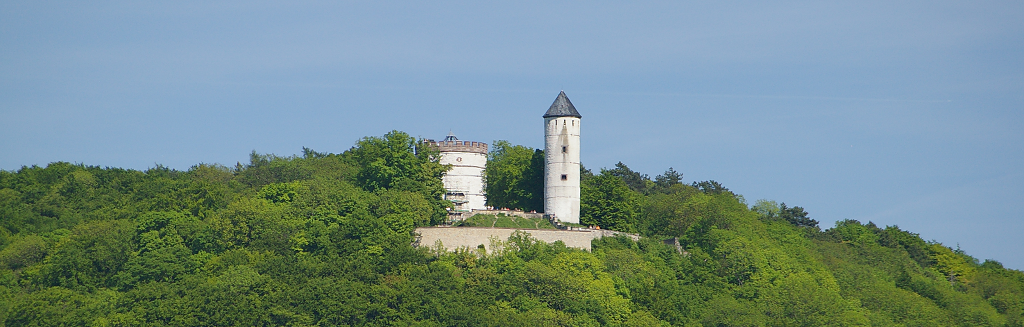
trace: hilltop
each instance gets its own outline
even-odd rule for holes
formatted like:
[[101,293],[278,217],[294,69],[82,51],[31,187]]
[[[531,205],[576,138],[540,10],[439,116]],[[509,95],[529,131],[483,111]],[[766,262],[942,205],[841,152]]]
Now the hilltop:
[[[638,242],[626,237],[596,239],[590,252],[514,235],[500,253],[446,252],[411,246],[415,227],[446,223],[449,202],[441,200],[444,190],[440,180],[446,169],[420,141],[398,131],[379,137],[366,137],[345,153],[331,154],[305,149],[301,155],[285,157],[252,153],[249,163],[230,166],[200,164],[182,172],[159,166],[142,171],[59,162],[0,173],[0,320],[7,326],[95,325],[102,326],[288,325],[293,326],[371,325],[482,326],[506,325],[843,326],[1024,326],[1024,274],[991,260],[982,262],[965,253],[899,228],[849,220],[824,228],[805,208],[763,199],[750,204],[741,195],[713,181],[682,182],[684,175],[671,169],[652,178],[620,164],[610,169],[581,170],[581,223],[643,235]],[[487,168],[489,200],[493,206],[537,210],[536,150],[495,141]],[[534,224],[502,217],[477,217],[468,224]],[[663,242],[677,239],[680,247]]]

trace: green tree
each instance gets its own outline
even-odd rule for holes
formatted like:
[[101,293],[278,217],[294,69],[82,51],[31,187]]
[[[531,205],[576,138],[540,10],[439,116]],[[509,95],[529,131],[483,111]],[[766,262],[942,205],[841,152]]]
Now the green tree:
[[762,220],[772,220],[779,219],[780,212],[780,208],[779,204],[775,201],[768,200],[764,199],[761,199],[756,201],[754,205],[751,208],[751,210],[757,213]]
[[655,192],[668,193],[672,192],[674,187],[681,184],[683,174],[676,171],[671,167],[662,174],[655,177],[654,182],[654,186],[651,191]]
[[691,186],[697,188],[703,192],[709,194],[717,194],[721,193],[730,192],[728,188],[725,187],[721,184],[713,180],[707,180],[709,181],[693,182]]
[[533,210],[543,213],[544,207],[544,189],[545,157],[544,151],[536,148],[531,159],[530,167],[524,175],[524,177],[520,182],[520,188],[523,189],[528,196],[524,200],[523,209],[528,211]]
[[581,183],[581,202],[580,223],[599,226],[606,229],[628,232],[636,232],[637,219],[643,199],[641,195],[630,188],[622,179],[604,171],[602,173]]
[[544,152],[519,145],[513,145],[506,140],[494,141],[488,154],[488,161],[485,169],[487,204],[493,207],[543,211]]
[[817,227],[818,221],[815,220],[808,217],[808,213],[802,208],[798,206],[796,207],[787,207],[784,202],[779,205],[779,217],[797,227]]
[[29,266],[41,261],[47,255],[47,245],[44,239],[37,235],[26,235],[28,236],[16,238],[8,245],[0,251],[0,268],[5,268],[14,270]]
[[444,191],[440,178],[447,169],[438,163],[437,151],[430,151],[430,146],[424,146],[406,133],[397,131],[392,131],[381,137],[365,137],[350,151],[353,158],[359,164],[360,169],[356,176],[359,184],[369,191],[375,191],[379,189],[401,188],[411,191],[424,191],[440,197]]
[[636,192],[645,193],[655,185],[650,179],[649,176],[632,170],[620,161],[615,164],[615,168],[604,170],[602,172],[622,179],[630,189]]
[[445,191],[441,178],[450,167],[439,164],[438,150],[416,140],[404,132],[392,131],[381,137],[365,137],[349,152],[360,168],[355,179],[363,188],[371,192],[386,189],[394,189],[424,194],[432,202],[434,209],[430,223],[437,224],[446,219],[445,208],[452,204],[441,199]]
[[695,206],[690,199],[700,192],[688,185],[678,185],[672,193],[655,193],[648,196],[642,209],[641,230],[645,235],[659,235],[679,237],[684,235],[700,216],[699,206]]
[[41,284],[51,286],[62,286],[68,288],[82,290],[90,290],[100,287],[114,287],[117,281],[113,278],[134,255],[135,245],[132,239],[135,233],[133,223],[122,220],[83,224],[75,227],[67,238],[61,240],[41,268]]

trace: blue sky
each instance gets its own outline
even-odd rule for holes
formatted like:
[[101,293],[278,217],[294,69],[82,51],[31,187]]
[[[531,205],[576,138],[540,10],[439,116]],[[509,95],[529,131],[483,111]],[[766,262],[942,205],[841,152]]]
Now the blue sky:
[[542,115],[560,90],[564,90],[583,116],[583,164],[591,168],[609,167],[619,161],[653,176],[672,166],[688,181],[714,179],[752,201],[769,199],[803,207],[825,227],[847,218],[901,227],[984,259],[993,258],[1014,269],[1024,269],[1024,63],[1024,2],[1017,1],[730,2],[651,2],[641,5],[612,2],[435,2],[430,4],[358,2],[174,2],[170,4],[127,2],[10,2],[0,2],[0,170],[59,161],[141,169],[159,164],[184,170],[197,163],[233,164],[246,161],[250,151],[291,156],[305,147],[336,153],[350,148],[358,138],[398,129],[420,137],[441,138],[451,129],[462,139],[489,142],[501,139],[533,147],[542,147]]

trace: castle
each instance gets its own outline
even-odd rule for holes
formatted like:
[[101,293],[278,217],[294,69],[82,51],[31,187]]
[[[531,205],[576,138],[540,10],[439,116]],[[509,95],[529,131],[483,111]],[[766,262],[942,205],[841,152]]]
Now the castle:
[[[565,222],[578,224],[580,215],[580,128],[581,116],[562,90],[543,116],[544,120],[545,156],[544,191],[544,212],[555,219]],[[440,151],[440,163],[453,166],[442,179],[446,190],[445,199],[453,202],[452,216],[461,217],[474,211],[487,209],[483,173],[486,165],[488,148],[487,143],[459,140],[451,131],[444,140],[439,142],[431,140],[425,141]]]
[[[446,226],[420,227],[416,229],[416,246],[440,246],[450,251],[461,248],[476,249],[492,252],[501,245],[494,241],[506,240],[515,233],[524,232],[531,237],[544,242],[562,241],[566,246],[590,250],[592,239],[613,236],[626,236],[638,241],[639,235],[606,230],[566,226],[562,223],[579,224],[580,212],[580,125],[582,116],[578,112],[563,91],[559,93],[555,100],[543,116],[545,144],[544,197],[544,214],[516,212],[502,212],[507,214],[529,217],[544,216],[552,220],[560,228],[555,230],[482,227],[454,227]],[[484,192],[484,171],[487,161],[487,144],[480,142],[462,141],[451,133],[442,141],[426,140],[440,152],[440,163],[451,165],[452,169],[442,178],[446,191],[445,198],[455,204],[449,216],[454,220],[466,218],[475,213],[491,214],[498,213],[485,206],[486,196]]]

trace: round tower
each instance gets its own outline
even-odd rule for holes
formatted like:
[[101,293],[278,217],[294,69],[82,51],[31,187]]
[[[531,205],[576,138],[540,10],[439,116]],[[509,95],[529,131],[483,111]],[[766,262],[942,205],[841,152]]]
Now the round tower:
[[546,214],[551,215],[564,222],[579,223],[580,211],[580,128],[581,116],[574,107],[562,90],[543,117],[545,122],[545,164],[544,209]]
[[461,141],[451,133],[441,142],[428,141],[440,151],[439,163],[453,166],[443,177],[442,181],[446,190],[445,199],[454,202],[454,213],[468,212],[472,210],[480,210],[485,209],[486,198],[484,192],[483,173],[486,165],[488,148],[487,143],[468,141]]

